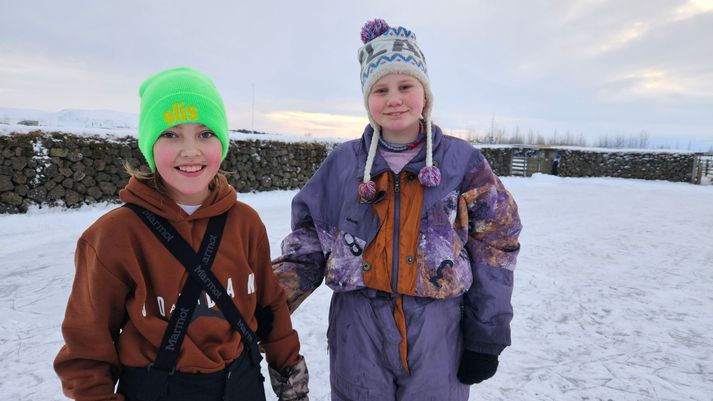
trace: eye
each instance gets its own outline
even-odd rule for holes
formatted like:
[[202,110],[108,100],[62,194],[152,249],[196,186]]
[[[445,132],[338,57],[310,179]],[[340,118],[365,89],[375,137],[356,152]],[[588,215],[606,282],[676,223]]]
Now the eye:
[[377,88],[371,93],[380,94],[384,94],[388,91],[384,88]]
[[406,91],[412,88],[413,86],[413,84],[403,84],[405,85],[401,85],[400,88],[401,91]]
[[166,131],[162,133],[161,133],[160,137],[172,139],[172,138],[176,138],[177,136],[174,132],[170,131]]
[[203,139],[208,139],[216,135],[211,131],[204,131],[199,134],[199,137]]

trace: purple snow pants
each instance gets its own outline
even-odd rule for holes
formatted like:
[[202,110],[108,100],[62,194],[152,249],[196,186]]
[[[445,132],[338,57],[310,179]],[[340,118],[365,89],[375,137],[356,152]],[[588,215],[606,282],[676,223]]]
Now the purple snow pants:
[[409,373],[402,367],[399,351],[400,336],[393,318],[394,301],[370,289],[340,293],[334,293],[330,307],[328,337],[330,363],[331,401],[463,401],[468,399],[470,387],[459,382],[456,375],[461,356],[462,338],[460,327],[460,311],[461,297],[443,300],[404,296],[404,310],[407,324]]

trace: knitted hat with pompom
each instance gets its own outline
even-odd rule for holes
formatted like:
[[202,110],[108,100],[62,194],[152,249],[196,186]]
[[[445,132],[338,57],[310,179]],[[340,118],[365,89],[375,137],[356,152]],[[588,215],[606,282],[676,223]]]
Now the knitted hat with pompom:
[[361,82],[364,101],[371,127],[374,131],[367,158],[363,181],[359,187],[359,196],[366,202],[373,200],[376,194],[376,185],[371,179],[371,170],[379,142],[381,128],[375,121],[369,110],[368,99],[372,86],[382,77],[392,73],[407,74],[419,80],[423,87],[426,98],[426,103],[422,114],[426,129],[426,164],[419,174],[419,181],[426,187],[436,187],[440,181],[440,170],[433,165],[432,154],[432,131],[431,114],[433,103],[433,97],[427,72],[426,60],[417,43],[415,34],[403,27],[391,27],[382,19],[376,19],[366,23],[361,30],[361,38],[364,46],[359,49],[358,56],[361,67]]

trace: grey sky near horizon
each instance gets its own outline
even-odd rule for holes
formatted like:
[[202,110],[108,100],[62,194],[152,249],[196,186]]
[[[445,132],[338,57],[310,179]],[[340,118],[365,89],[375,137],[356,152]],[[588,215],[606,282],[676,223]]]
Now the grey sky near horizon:
[[654,142],[664,142],[708,150],[713,140],[713,0],[665,1],[661,0],[513,1],[378,1],[343,2],[322,0],[297,2],[185,1],[22,1],[0,0],[0,106],[55,111],[62,109],[104,109],[138,113],[138,88],[144,78],[160,69],[189,65],[211,75],[224,97],[231,128],[253,128],[257,130],[296,135],[357,137],[367,121],[360,87],[357,55],[360,28],[367,19],[383,18],[392,25],[403,25],[414,32],[426,57],[434,96],[434,121],[452,134],[484,133],[494,126],[509,133],[533,131],[547,137],[557,134],[583,135],[593,145],[602,135],[637,135],[644,130]]

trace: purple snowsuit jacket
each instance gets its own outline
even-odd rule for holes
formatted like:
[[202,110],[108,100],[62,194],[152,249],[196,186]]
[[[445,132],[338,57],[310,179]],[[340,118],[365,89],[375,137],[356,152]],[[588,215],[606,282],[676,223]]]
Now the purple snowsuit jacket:
[[[511,343],[510,324],[513,312],[511,302],[514,269],[520,246],[518,241],[521,225],[516,204],[479,151],[465,141],[445,135],[433,125],[433,159],[441,171],[442,179],[438,186],[424,189],[416,265],[419,279],[412,295],[441,299],[463,296],[463,313],[462,328],[465,348],[476,352],[498,354]],[[295,310],[303,300],[317,288],[323,279],[336,293],[364,288],[362,255],[379,230],[380,221],[371,204],[360,203],[357,193],[373,132],[368,125],[361,138],[341,144],[328,156],[314,175],[292,201],[292,232],[282,241],[282,256],[273,261],[273,268],[286,291],[291,310]],[[403,169],[416,175],[425,166],[425,145],[420,152]],[[371,172],[373,177],[391,170],[382,156],[377,152]]]

